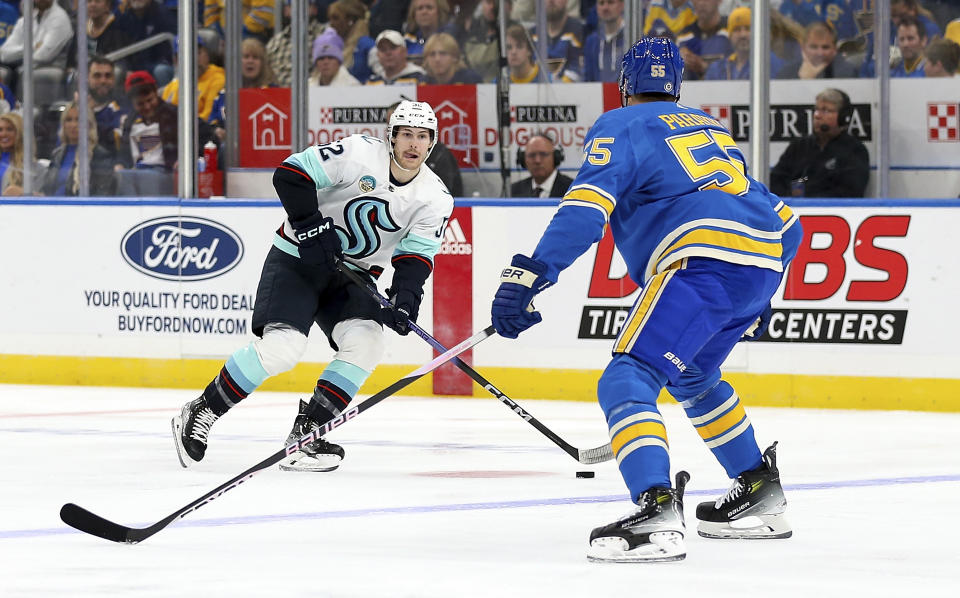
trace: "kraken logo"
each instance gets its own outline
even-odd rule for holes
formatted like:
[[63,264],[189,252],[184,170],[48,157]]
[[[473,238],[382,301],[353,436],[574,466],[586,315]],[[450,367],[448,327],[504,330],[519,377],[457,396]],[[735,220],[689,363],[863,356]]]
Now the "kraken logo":
[[344,247],[343,253],[351,258],[361,259],[374,254],[381,247],[381,241],[379,229],[389,232],[399,231],[401,227],[395,223],[389,212],[387,201],[378,198],[366,197],[361,197],[350,201],[344,208],[344,220],[346,231],[338,227],[337,232]]

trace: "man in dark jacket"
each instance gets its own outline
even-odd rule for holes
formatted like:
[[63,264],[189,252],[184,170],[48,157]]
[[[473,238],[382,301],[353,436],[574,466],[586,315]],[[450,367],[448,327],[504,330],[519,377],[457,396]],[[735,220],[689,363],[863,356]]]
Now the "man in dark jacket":
[[817,95],[813,119],[813,134],[791,142],[771,171],[770,190],[782,196],[829,197],[863,197],[869,179],[869,158],[867,150],[862,142],[849,134],[847,130],[853,111],[849,98],[844,92],[836,89],[826,89]]
[[563,158],[562,149],[554,143],[552,139],[543,134],[537,134],[530,137],[526,145],[518,153],[518,165],[529,172],[531,175],[511,185],[511,197],[563,197],[572,182],[571,178],[560,173],[558,168]]

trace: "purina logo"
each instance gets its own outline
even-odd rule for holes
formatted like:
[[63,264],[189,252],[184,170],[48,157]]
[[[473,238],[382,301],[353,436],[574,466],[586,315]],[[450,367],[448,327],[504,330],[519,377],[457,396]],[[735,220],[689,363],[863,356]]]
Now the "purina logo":
[[135,269],[151,277],[167,280],[186,281],[205,280],[219,276],[234,268],[242,258],[244,250],[240,237],[226,226],[204,218],[185,216],[169,216],[149,220],[134,227],[127,232],[121,242],[121,252],[126,262]]
[[446,255],[472,255],[472,244],[468,242],[460,224],[458,219],[454,218],[449,223],[444,233],[444,239],[440,249],[440,253]]

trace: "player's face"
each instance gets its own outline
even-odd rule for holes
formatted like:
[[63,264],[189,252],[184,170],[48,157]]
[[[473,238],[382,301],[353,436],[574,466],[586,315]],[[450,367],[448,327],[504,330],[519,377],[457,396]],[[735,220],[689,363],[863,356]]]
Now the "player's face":
[[809,62],[816,66],[821,66],[832,62],[836,54],[836,47],[831,35],[821,31],[815,31],[810,34],[803,47],[803,52]]
[[105,100],[113,91],[115,80],[114,70],[110,65],[97,63],[94,63],[89,66],[88,81],[89,90],[93,97],[99,101]]
[[0,151],[7,152],[13,151],[15,145],[17,140],[17,132],[15,127],[7,119],[0,119]]
[[413,170],[419,168],[426,158],[431,141],[431,134],[429,129],[416,127],[401,127],[395,132],[394,151],[394,158],[404,169]]
[[898,27],[897,44],[905,61],[911,61],[915,60],[923,50],[925,38],[921,38],[918,34],[917,27],[911,26]]
[[535,137],[528,142],[525,149],[525,162],[527,169],[535,181],[540,182],[544,180],[552,173],[555,168],[553,153],[553,148],[549,141],[541,137]]

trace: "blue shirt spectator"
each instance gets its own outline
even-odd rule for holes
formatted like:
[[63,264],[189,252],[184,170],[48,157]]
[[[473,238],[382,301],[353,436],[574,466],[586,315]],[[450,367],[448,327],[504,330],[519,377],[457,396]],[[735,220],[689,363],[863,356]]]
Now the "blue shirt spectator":
[[584,80],[609,82],[618,81],[620,61],[626,50],[625,30],[623,17],[624,9],[624,0],[599,0],[594,10],[599,21],[599,26],[596,31],[588,35],[584,45]]
[[[551,65],[554,78],[564,82],[577,82],[583,79],[583,23],[580,19],[567,16],[565,3],[561,0],[547,0],[546,7],[547,15],[547,60]],[[529,31],[535,47],[538,41],[538,34],[534,27]]]

